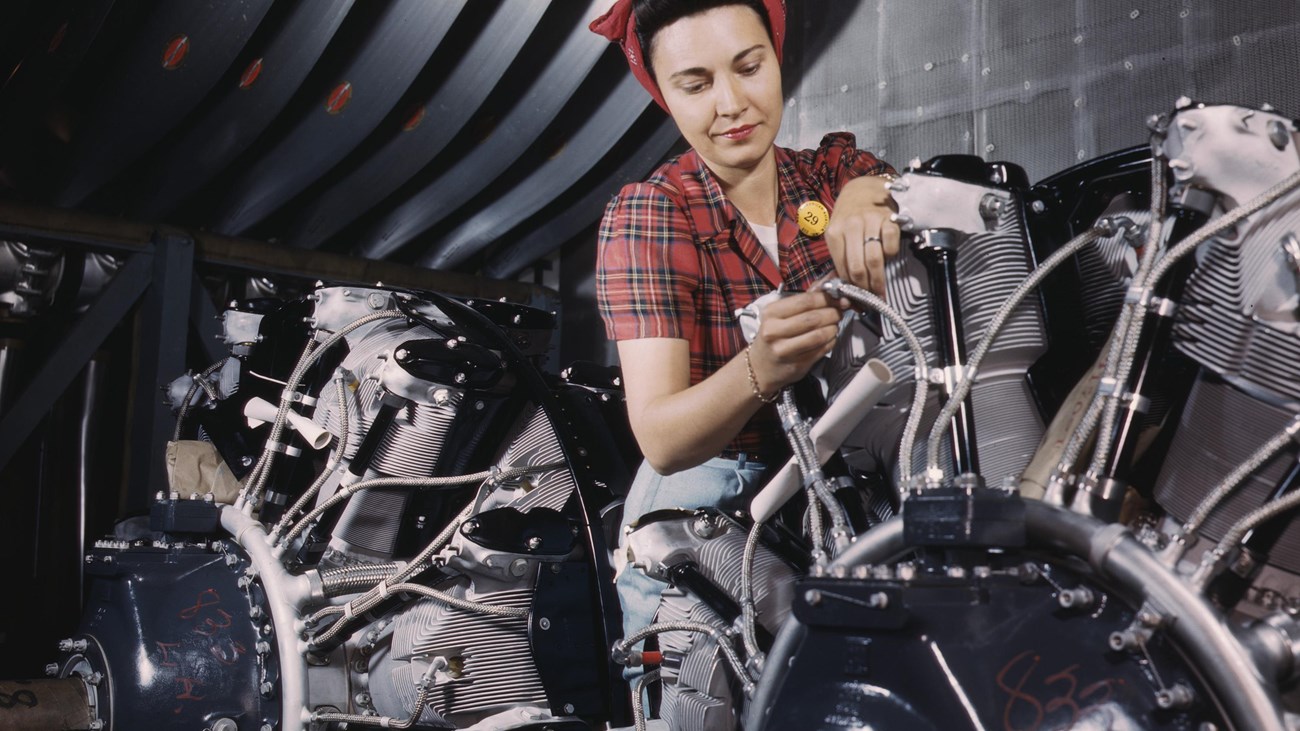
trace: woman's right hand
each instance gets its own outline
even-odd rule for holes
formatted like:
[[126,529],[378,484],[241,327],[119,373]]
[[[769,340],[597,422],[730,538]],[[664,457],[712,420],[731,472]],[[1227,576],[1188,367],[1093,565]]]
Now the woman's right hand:
[[779,298],[762,309],[759,331],[750,349],[751,365],[756,383],[763,396],[769,397],[806,375],[818,359],[829,353],[836,341],[839,321],[846,305],[841,301],[833,300],[818,287],[808,291]]

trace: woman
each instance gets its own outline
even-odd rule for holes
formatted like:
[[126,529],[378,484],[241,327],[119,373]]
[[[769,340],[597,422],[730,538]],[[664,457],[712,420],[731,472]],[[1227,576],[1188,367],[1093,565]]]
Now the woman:
[[[782,115],[780,56],[785,20],[782,0],[619,0],[591,29],[621,44],[634,74],[673,119],[692,150],[659,168],[646,182],[626,186],[608,205],[600,231],[597,283],[599,305],[610,337],[617,341],[631,426],[646,459],[626,496],[625,522],[660,508],[714,506],[729,510],[744,509],[768,464],[782,464],[788,451],[772,403],[781,389],[803,377],[833,346],[843,306],[815,288],[818,279],[832,273],[884,296],[884,258],[897,252],[899,234],[884,184],[893,171],[870,153],[855,149],[852,134],[827,135],[818,149],[795,152],[774,146]],[[621,570],[617,579],[627,633],[651,622],[662,585],[636,570]],[[734,312],[779,286],[794,293],[764,308],[757,338],[747,347]],[[797,222],[814,200],[831,210],[828,227],[801,232]]]

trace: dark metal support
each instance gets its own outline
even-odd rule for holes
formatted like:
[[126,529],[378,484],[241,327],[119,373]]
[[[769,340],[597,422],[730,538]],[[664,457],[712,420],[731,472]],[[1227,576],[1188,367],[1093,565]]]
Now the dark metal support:
[[[923,238],[918,245],[918,251],[929,275],[932,322],[942,365],[947,373],[963,371],[966,365],[967,351],[957,278],[957,233],[947,230],[932,230],[923,232]],[[950,428],[955,474],[979,473],[974,420],[970,395],[953,416]],[[945,398],[954,384],[954,378],[946,380]]]
[[212,364],[229,356],[228,346],[221,342],[222,329],[217,323],[220,316],[211,301],[206,290],[201,281],[196,270],[193,276],[189,309],[191,325],[205,356],[205,364]]
[[[1101,476],[1125,485],[1129,483],[1135,449],[1141,435],[1143,419],[1147,413],[1151,396],[1160,389],[1170,387],[1168,374],[1162,372],[1163,383],[1152,382],[1153,371],[1161,366],[1172,345],[1174,318],[1171,309],[1148,318],[1146,311],[1137,314],[1143,321],[1134,357],[1134,366],[1123,388],[1127,404],[1121,412],[1111,435],[1102,435],[1112,440],[1109,459]],[[1177,303],[1182,297],[1188,277],[1196,267],[1194,259],[1189,257],[1177,264],[1172,273],[1156,285],[1153,294],[1162,301]],[[1168,246],[1173,246],[1205,223],[1205,217],[1191,211],[1182,211],[1174,220]]]
[[131,438],[127,459],[127,482],[122,505],[125,515],[144,510],[153,491],[166,490],[165,446],[174,428],[174,417],[159,391],[160,386],[184,371],[194,257],[194,241],[187,236],[164,232],[156,234],[152,276],[153,280],[138,312],[138,358],[135,368],[130,422]]
[[131,257],[50,356],[0,422],[0,471],[4,468],[48,412],[51,406],[64,392],[114,328],[127,314],[148,287],[152,275],[153,255],[141,252]]

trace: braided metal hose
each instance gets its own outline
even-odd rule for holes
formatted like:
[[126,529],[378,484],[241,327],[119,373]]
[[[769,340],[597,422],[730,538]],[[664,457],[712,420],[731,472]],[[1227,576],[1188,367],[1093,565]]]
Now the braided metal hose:
[[973,387],[980,365],[991,349],[993,342],[1021,303],[1054,270],[1084,247],[1094,242],[1102,233],[1096,228],[1083,232],[1050,256],[1023,281],[1002,304],[989,323],[980,341],[969,356],[965,371],[932,426],[927,439],[927,473],[939,472],[939,454],[943,429],[953,418]]
[[187,391],[179,409],[175,428],[173,434],[173,441],[180,440],[184,423],[191,407],[191,402],[200,388],[204,390],[209,400],[213,402],[218,401],[219,395],[208,379],[211,375],[224,366],[230,357],[226,357],[219,360],[208,367],[199,374],[192,376],[192,383]]
[[700,622],[684,621],[656,623],[642,628],[615,643],[616,652],[627,653],[632,646],[648,637],[672,631],[691,632],[705,634],[713,638],[739,680],[741,680],[746,696],[752,695],[756,683],[750,676],[729,638],[719,629],[711,625]]
[[905,340],[914,358],[915,370],[915,388],[911,410],[905,425],[899,449],[900,494],[912,478],[912,453],[928,392],[928,374],[929,368],[925,353],[919,339],[898,311],[890,306],[882,299],[866,290],[834,278],[822,285],[828,296],[837,299],[842,297],[877,311],[894,325]]
[[322,472],[285,513],[272,532],[269,539],[272,546],[278,545],[284,532],[289,529],[291,522],[317,494],[341,463],[347,451],[350,437],[347,402],[347,389],[345,383],[345,376],[340,369],[335,374],[334,380],[338,406],[339,434],[338,441],[334,454]]
[[258,473],[257,480],[248,484],[241,493],[240,500],[252,504],[256,503],[260,497],[276,454],[270,447],[278,443],[283,435],[291,403],[290,396],[295,393],[307,371],[323,354],[355,330],[376,320],[405,318],[406,314],[398,310],[383,310],[366,315],[339,329],[317,347],[314,340],[309,340],[307,346],[286,383],[273,426],[267,441],[267,447],[258,466],[264,465]]

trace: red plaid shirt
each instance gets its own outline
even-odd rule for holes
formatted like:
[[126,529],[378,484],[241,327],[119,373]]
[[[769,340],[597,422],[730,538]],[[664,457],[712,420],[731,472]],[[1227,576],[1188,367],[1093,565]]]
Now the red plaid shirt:
[[[825,136],[817,150],[794,151],[776,147],[779,193],[778,234],[781,269],[769,258],[744,218],[723,193],[716,179],[693,149],[658,168],[646,182],[626,185],[607,207],[599,233],[597,273],[597,300],[610,339],[677,338],[689,340],[691,385],[698,384],[738,354],[746,344],[734,312],[783,283],[791,291],[803,290],[834,268],[824,239],[803,236],[796,222],[796,210],[804,201],[819,200],[830,210],[844,184],[853,178],[892,170],[868,151],[857,150],[853,134],[838,133]],[[788,451],[773,407],[761,409],[723,453],[727,457],[743,450],[754,458],[772,462]]]

